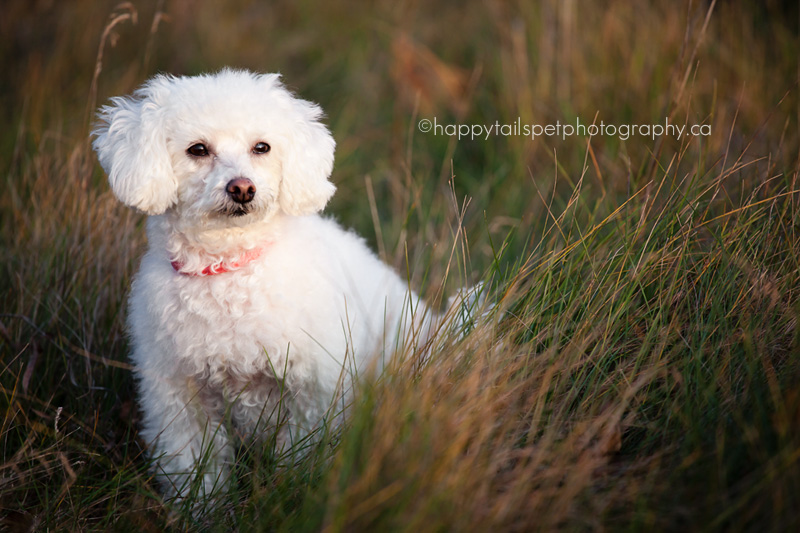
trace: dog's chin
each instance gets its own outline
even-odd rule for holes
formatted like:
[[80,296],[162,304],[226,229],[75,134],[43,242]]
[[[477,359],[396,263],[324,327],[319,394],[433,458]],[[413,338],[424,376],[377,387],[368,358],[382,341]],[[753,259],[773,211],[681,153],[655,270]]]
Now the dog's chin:
[[246,206],[237,206],[235,207],[227,207],[220,210],[217,214],[223,219],[228,217],[232,218],[236,218],[243,217],[251,213],[253,209],[251,209]]
[[270,215],[271,209],[259,204],[230,204],[226,204],[211,212],[206,220],[216,227],[243,227],[256,222],[262,221]]

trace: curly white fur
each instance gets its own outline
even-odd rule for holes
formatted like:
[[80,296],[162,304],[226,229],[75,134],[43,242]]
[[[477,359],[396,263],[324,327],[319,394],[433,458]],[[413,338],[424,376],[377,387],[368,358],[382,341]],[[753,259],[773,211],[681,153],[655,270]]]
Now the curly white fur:
[[[438,321],[401,279],[371,253],[360,238],[319,215],[336,188],[329,181],[336,143],[322,122],[320,107],[291,95],[274,74],[262,75],[227,69],[215,74],[192,77],[156,76],[129,97],[114,98],[101,112],[93,146],[119,200],[150,215],[147,225],[149,247],[133,283],[129,306],[129,323],[143,419],[142,437],[150,442],[162,481],[173,495],[183,496],[203,457],[209,461],[201,477],[201,489],[208,494],[224,479],[233,454],[229,434],[276,434],[280,445],[286,447],[341,411],[356,374],[379,370],[397,348],[424,341]],[[251,201],[240,204],[227,189],[236,178],[248,179],[255,191]],[[203,276],[203,269],[223,265],[223,273]]]

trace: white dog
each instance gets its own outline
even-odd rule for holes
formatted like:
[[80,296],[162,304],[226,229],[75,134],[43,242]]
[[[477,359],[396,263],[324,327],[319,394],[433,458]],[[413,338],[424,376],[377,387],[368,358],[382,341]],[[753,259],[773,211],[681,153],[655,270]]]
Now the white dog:
[[122,202],[150,215],[147,225],[149,247],[133,283],[129,306],[129,323],[143,419],[142,438],[151,443],[160,478],[172,495],[184,496],[201,462],[208,461],[198,485],[208,495],[225,479],[233,454],[229,433],[277,435],[279,446],[286,448],[326,421],[335,421],[347,401],[355,375],[379,371],[396,350],[424,344],[440,322],[394,272],[378,260],[360,238],[319,215],[336,188],[329,181],[336,144],[322,122],[320,107],[291,95],[275,76],[226,69],[217,74],[192,77],[156,76],[129,97],[116,98],[99,112],[101,122],[94,132],[94,146],[114,193]]

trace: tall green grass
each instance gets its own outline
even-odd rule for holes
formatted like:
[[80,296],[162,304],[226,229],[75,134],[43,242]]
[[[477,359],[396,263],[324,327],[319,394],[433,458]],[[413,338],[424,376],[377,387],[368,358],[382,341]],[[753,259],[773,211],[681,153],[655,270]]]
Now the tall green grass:
[[[783,3],[574,2],[549,0],[533,5],[503,2],[352,5],[348,3],[146,2],[118,6],[80,0],[49,5],[11,1],[2,23],[5,78],[0,85],[5,123],[0,139],[5,185],[0,201],[0,521],[9,530],[162,530],[166,529],[323,530],[795,530],[800,524],[800,393],[798,153],[798,9]],[[138,421],[125,329],[125,296],[145,243],[142,217],[117,204],[87,144],[91,110],[111,95],[126,94],[156,71],[190,74],[227,65],[283,72],[286,83],[324,108],[338,145],[334,180],[340,188],[327,212],[366,237],[376,251],[434,303],[460,286],[485,281],[493,315],[462,338],[444,335],[429,365],[413,357],[397,362],[376,382],[363,385],[347,427],[322,439],[299,459],[275,456],[269,444],[242,443],[231,496],[204,516],[163,501],[153,481]],[[417,120],[436,117],[439,123],[575,122],[708,124],[709,137],[653,140],[641,137],[456,139],[419,132]]]

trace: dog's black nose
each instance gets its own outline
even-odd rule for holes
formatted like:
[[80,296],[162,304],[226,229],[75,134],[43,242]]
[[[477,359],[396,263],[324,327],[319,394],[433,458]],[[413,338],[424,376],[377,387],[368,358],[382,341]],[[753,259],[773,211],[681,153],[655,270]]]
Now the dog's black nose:
[[240,204],[246,204],[253,200],[256,192],[256,188],[253,182],[249,178],[233,178],[226,186],[226,191],[233,201]]

